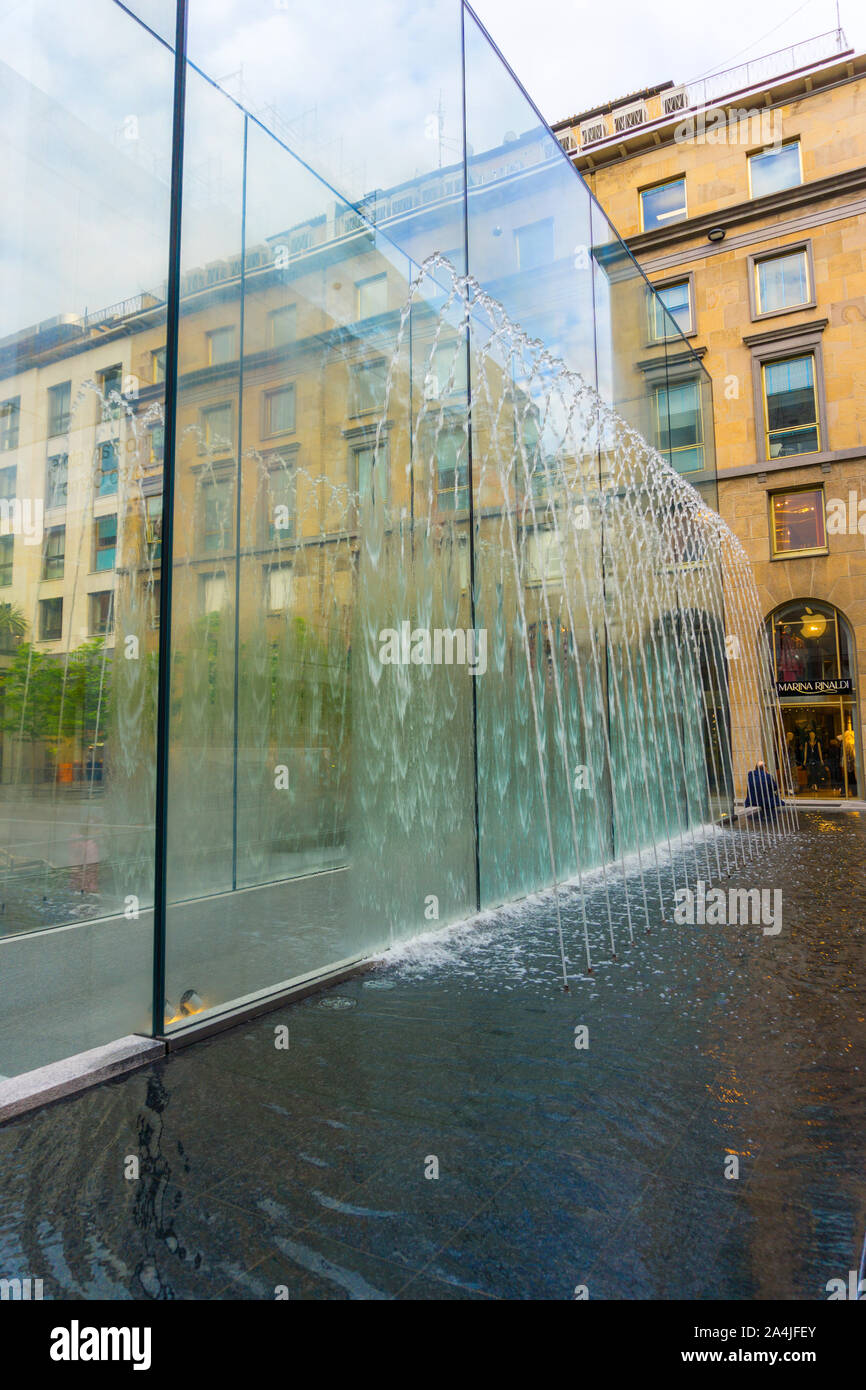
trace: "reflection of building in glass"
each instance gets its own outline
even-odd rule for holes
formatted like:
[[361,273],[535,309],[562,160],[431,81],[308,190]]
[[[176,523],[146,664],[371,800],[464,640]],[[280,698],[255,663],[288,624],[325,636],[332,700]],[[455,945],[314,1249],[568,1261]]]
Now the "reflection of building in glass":
[[[437,138],[425,162],[391,148],[369,196],[350,206],[258,116],[189,67],[177,325],[168,299],[172,58],[125,8],[93,0],[128,83],[71,87],[46,58],[46,95],[29,87],[38,35],[71,22],[54,0],[35,0],[45,23],[21,29],[13,13],[0,23],[16,125],[20,284],[11,284],[0,354],[0,829],[0,979],[16,978],[15,999],[0,989],[0,1071],[11,1074],[118,1037],[187,1027],[192,999],[213,1018],[355,965],[431,921],[452,922],[727,812],[753,728],[731,725],[721,637],[725,621],[709,376],[679,330],[690,322],[681,296],[668,295],[672,327],[618,236],[467,10],[443,58],[439,7],[414,6],[407,42],[429,25],[425,58],[466,101],[468,149]],[[483,681],[458,660],[381,666],[377,635],[407,624],[486,637]],[[574,805],[574,767],[593,774],[592,796]],[[765,280],[765,298],[788,292],[789,271]],[[664,736],[633,750],[637,720]],[[769,673],[752,658],[748,677],[757,691]],[[675,471],[661,467],[646,438],[666,449]]]

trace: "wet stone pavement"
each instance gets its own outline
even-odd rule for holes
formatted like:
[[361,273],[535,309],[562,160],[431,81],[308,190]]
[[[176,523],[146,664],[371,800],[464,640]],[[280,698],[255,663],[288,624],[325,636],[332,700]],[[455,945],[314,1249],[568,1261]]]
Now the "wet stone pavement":
[[[783,921],[777,936],[757,926],[674,925],[671,865],[660,867],[662,918],[655,868],[645,876],[651,925],[646,931],[640,879],[629,880],[634,944],[629,942],[622,883],[610,893],[619,956],[612,960],[602,888],[589,900],[596,972],[581,975],[582,924],[575,893],[564,893],[564,929],[574,979],[564,994],[551,898],[534,899],[408,948],[363,977],[182,1051],[149,1068],[0,1128],[0,1276],[43,1278],[45,1298],[102,1298],[291,1299],[571,1299],[582,1285],[591,1299],[758,1298],[827,1299],[827,1282],[857,1268],[866,1224],[866,1001],[863,906],[866,901],[866,824],[859,814],[809,812],[797,834],[719,876],[713,849],[673,861],[678,878],[710,865],[709,882],[782,890]],[[574,1047],[578,1026],[588,1028],[588,1048]],[[289,1028],[288,1049],[274,1046],[279,1027]],[[125,1177],[131,1156],[139,1159],[139,1179]],[[739,1159],[739,1177],[725,1177],[732,1155]]]

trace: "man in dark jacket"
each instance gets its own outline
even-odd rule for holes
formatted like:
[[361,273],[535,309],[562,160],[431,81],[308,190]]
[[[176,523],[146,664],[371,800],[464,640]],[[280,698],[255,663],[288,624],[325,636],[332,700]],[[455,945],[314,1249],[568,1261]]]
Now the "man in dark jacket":
[[782,804],[779,795],[775,778],[766,771],[763,761],[759,761],[755,769],[748,773],[745,808],[756,807],[762,820],[766,820],[771,818],[775,819]]

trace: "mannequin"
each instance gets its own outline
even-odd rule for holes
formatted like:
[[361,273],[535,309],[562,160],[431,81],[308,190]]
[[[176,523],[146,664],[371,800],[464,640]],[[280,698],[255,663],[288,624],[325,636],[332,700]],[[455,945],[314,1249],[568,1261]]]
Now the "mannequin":
[[817,790],[819,785],[826,781],[826,772],[821,745],[814,728],[809,731],[803,750],[802,766],[807,771],[807,781],[811,790]]
[[856,739],[852,724],[851,716],[849,715],[846,721],[846,727],[842,737],[842,755],[844,759],[848,783],[848,795],[853,797],[857,795],[856,776]]

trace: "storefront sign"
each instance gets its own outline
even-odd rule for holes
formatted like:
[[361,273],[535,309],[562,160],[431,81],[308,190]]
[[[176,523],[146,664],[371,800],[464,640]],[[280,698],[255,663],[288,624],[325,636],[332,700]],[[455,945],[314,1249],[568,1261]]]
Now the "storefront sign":
[[853,681],[849,678],[838,678],[840,679],[788,681],[776,681],[776,690],[779,695],[835,695],[853,692]]

